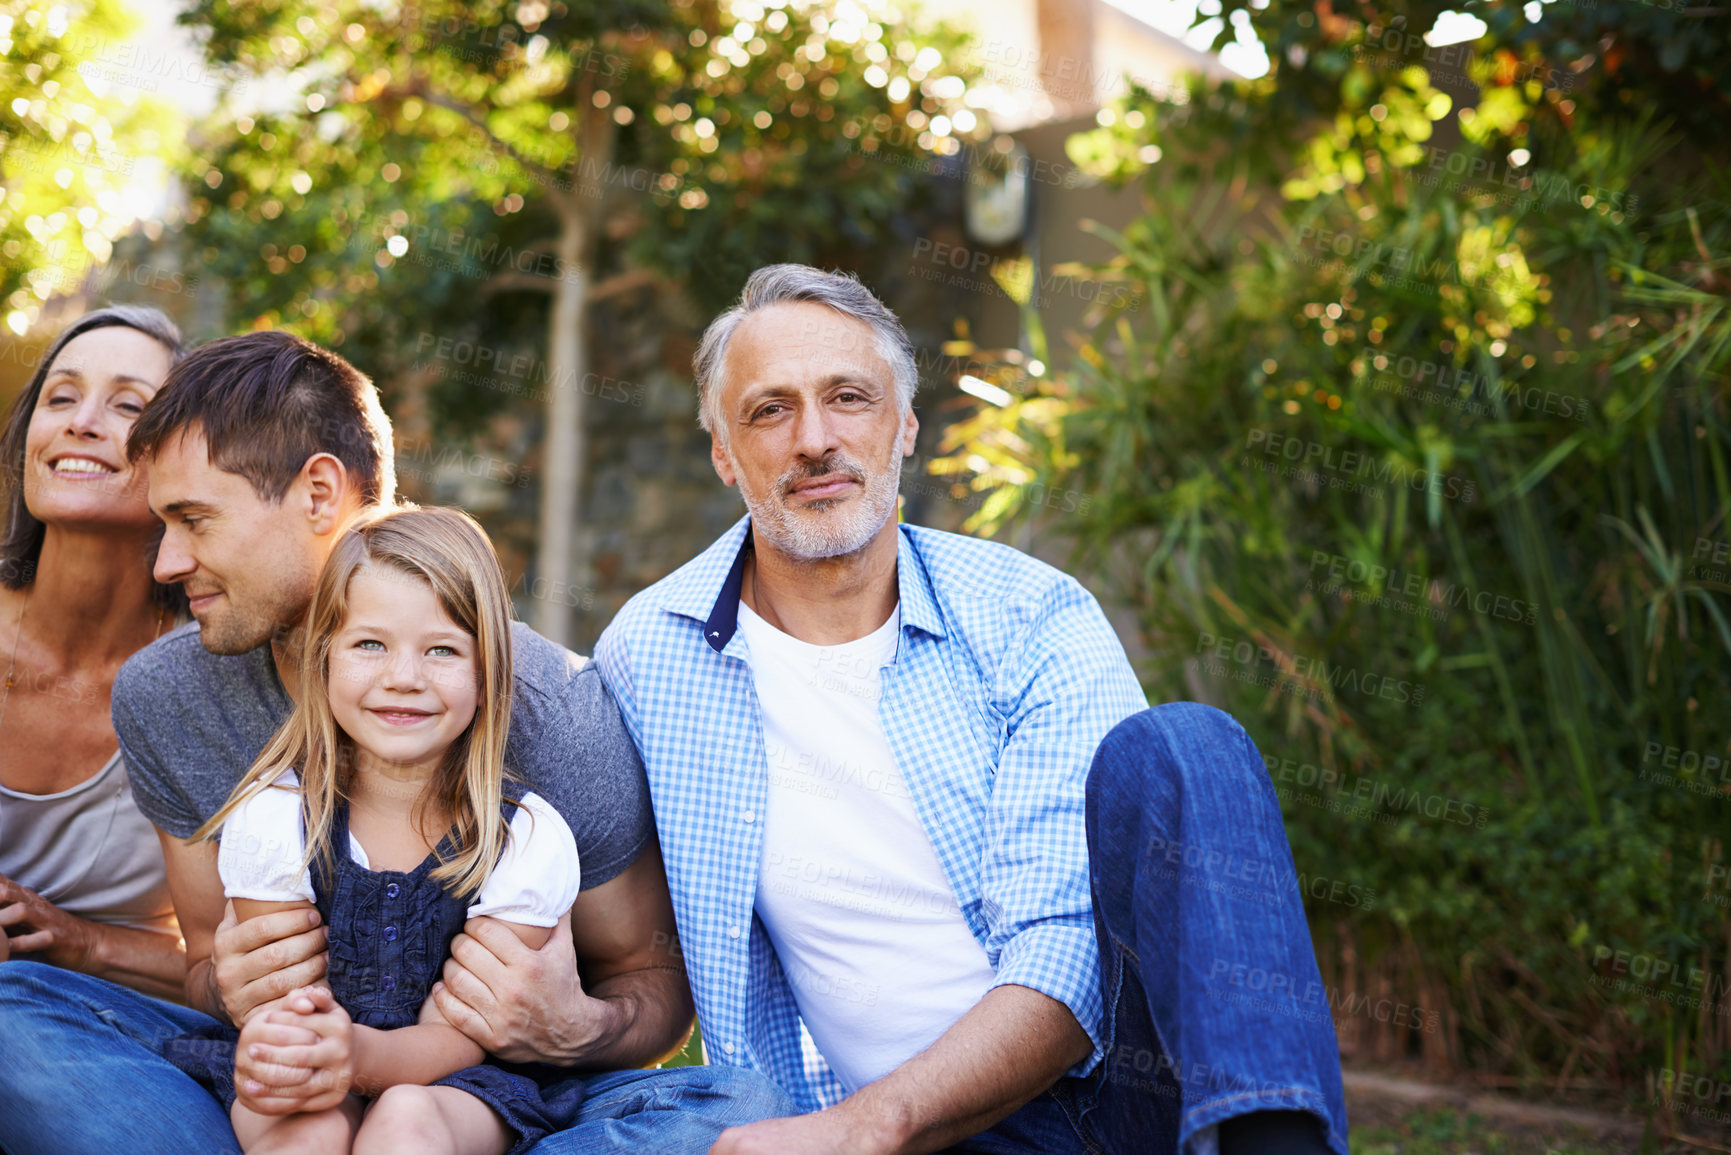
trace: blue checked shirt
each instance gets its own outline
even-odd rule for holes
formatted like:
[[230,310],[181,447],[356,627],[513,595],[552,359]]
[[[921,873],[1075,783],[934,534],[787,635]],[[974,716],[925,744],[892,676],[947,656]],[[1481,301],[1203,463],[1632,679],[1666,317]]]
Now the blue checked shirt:
[[[890,748],[962,912],[1002,984],[1027,986],[1067,1005],[1096,1048],[1071,1074],[1086,1074],[1100,1059],[1103,1010],[1086,853],[1083,788],[1095,750],[1110,728],[1147,704],[1123,649],[1093,597],[1074,579],[1005,545],[903,524],[897,542],[901,632],[894,661],[882,671],[879,713]],[[705,552],[629,601],[601,637],[594,655],[645,763],[671,893],[709,1061],[754,1068],[779,1083],[805,1112],[840,1101],[842,1088],[810,1041],[766,930],[753,913],[769,774],[745,637],[735,628],[750,518],[743,518]]]

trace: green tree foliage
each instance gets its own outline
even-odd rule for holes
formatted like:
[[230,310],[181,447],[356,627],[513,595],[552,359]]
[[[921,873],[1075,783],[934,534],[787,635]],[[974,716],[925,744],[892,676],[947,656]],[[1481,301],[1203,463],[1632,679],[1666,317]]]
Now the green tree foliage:
[[1204,696],[1235,713],[1258,740],[1280,793],[1325,974],[1340,987],[1384,992],[1435,1014],[1379,1027],[1335,1009],[1345,1039],[1374,1026],[1376,1055],[1493,1070],[1544,1086],[1624,1087],[1650,1095],[1662,1070],[1731,1074],[1731,889],[1724,838],[1731,825],[1731,424],[1731,178],[1701,115],[1725,116],[1725,10],[1545,6],[1539,23],[1493,8],[1482,40],[1441,50],[1387,28],[1428,29],[1438,6],[1313,7],[1276,3],[1250,11],[1276,63],[1262,80],[1124,100],[1069,144],[1072,157],[1108,179],[1142,182],[1150,210],[1113,239],[1119,255],[1089,275],[1123,281],[1120,304],[1057,376],[1028,377],[1015,356],[977,368],[1016,396],[954,428],[941,470],[991,495],[975,525],[990,532],[1022,517],[1075,539],[1081,564],[1139,616],[1152,701]]
[[[523,300],[491,313],[477,306],[507,293],[552,292],[567,273],[552,245],[568,210],[583,218],[588,248],[579,271],[665,277],[711,306],[733,294],[748,269],[772,259],[822,259],[880,236],[891,214],[917,194],[915,178],[962,135],[930,136],[930,117],[964,110],[965,79],[945,65],[960,41],[949,32],[873,23],[848,4],[662,4],[646,1],[615,6],[476,3],[381,7],[370,4],[199,4],[186,19],[207,33],[213,60],[244,70],[286,98],[267,108],[253,97],[224,106],[203,128],[193,169],[192,236],[231,290],[236,318],[295,328],[316,340],[358,345],[380,376],[413,361],[414,334],[430,324],[452,334],[473,323],[509,336]],[[456,422],[470,421],[498,398],[476,395],[445,398]],[[897,76],[913,82],[899,101],[884,91]]]
[[91,0],[47,6],[19,0],[0,1],[0,255],[0,294],[8,327],[20,335],[36,320],[42,303],[54,295],[74,292],[91,266],[108,261],[115,241],[134,224],[138,213],[127,192],[148,158],[171,160],[179,143],[164,105],[149,94],[159,78],[128,42],[133,26],[115,0]]
[[[206,128],[194,172],[193,233],[209,264],[230,283],[239,315],[341,344],[382,377],[410,364],[430,333],[513,344],[536,322],[545,327],[537,386],[547,394],[538,573],[552,584],[569,583],[583,445],[584,317],[594,301],[644,285],[669,285],[712,307],[732,294],[751,267],[776,260],[829,260],[839,251],[871,244],[918,190],[914,176],[980,128],[965,101],[967,78],[946,63],[960,41],[941,27],[926,35],[852,3],[796,0],[623,0],[615,5],[448,0],[403,7],[339,0],[324,4],[200,2],[184,18],[206,34],[212,61],[253,76],[279,100],[226,105]],[[505,395],[459,384],[439,391],[442,415],[459,425],[507,402]],[[546,601],[536,626],[563,641],[566,615]],[[524,293],[545,297],[548,308],[525,316]]]

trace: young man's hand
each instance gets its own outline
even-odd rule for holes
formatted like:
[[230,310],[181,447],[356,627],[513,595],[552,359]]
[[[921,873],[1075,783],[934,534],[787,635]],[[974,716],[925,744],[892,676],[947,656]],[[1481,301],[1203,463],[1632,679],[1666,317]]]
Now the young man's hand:
[[615,1028],[616,1009],[586,994],[580,979],[567,911],[543,947],[532,950],[504,925],[488,918],[471,919],[453,942],[441,981],[433,988],[432,999],[440,1016],[490,1053],[508,1061],[543,1061],[563,1055],[580,1055]]
[[284,998],[292,989],[303,988],[323,978],[327,969],[326,934],[315,910],[303,909],[280,911],[241,922],[236,919],[230,903],[213,936],[211,954],[211,973],[223,1007],[232,1023],[247,1023],[257,1008]]

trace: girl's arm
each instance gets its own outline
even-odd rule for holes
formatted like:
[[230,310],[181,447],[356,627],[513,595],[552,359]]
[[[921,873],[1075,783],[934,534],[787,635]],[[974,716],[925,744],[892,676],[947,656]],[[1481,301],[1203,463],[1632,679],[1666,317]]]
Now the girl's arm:
[[255,917],[291,910],[315,910],[314,903],[299,900],[293,901],[270,901],[242,898],[231,898],[237,920],[243,922]]
[[311,877],[305,863],[298,780],[293,771],[283,771],[274,782],[231,809],[222,823],[220,842],[183,840],[160,831],[171,890],[187,947],[189,1003],[207,1013],[241,1027],[261,1005],[279,1005],[288,992],[323,980],[326,970],[327,934],[314,907]]
[[387,1031],[356,1024],[325,988],[306,987],[293,990],[276,1010],[252,1018],[242,1030],[236,1064],[236,1087],[239,1100],[250,1109],[268,1115],[321,1110],[337,1105],[350,1091],[374,1098],[394,1084],[427,1085],[485,1059],[483,1049],[443,1022],[426,1022]]
[[[354,1027],[354,1090],[374,1097],[390,1086],[400,1084],[426,1085],[484,1060],[485,1050],[443,1019],[431,997],[425,1002],[417,1025],[390,1030],[380,1030],[358,1025]],[[533,926],[490,918],[511,930],[529,949],[540,949],[553,934],[553,928]]]
[[400,1084],[425,1086],[463,1069],[480,1064],[486,1052],[454,1028],[442,1023],[423,1023],[391,1030],[381,1030],[360,1025],[354,1026],[352,1091],[375,1098],[388,1087]]
[[185,1003],[223,1022],[243,1023],[256,1003],[277,998],[324,975],[325,931],[316,918],[303,914],[287,915],[243,925],[224,916],[228,904],[220,874],[218,846],[208,842],[192,842],[158,831],[167,870],[168,883],[186,953]]

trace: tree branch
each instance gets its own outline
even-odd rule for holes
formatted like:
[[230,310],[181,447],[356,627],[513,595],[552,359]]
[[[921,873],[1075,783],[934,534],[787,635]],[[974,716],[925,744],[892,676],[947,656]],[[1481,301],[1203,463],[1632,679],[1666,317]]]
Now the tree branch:
[[424,78],[417,77],[407,86],[399,90],[403,95],[411,95],[431,105],[453,112],[482,133],[492,144],[531,174],[544,186],[550,198],[556,198],[562,193],[557,184],[562,180],[559,172],[529,157],[491,130],[479,109],[442,93],[433,91]]
[[[634,269],[619,273],[593,284],[586,294],[586,304],[592,304],[600,300],[624,294],[640,288],[666,283],[660,274],[648,269]],[[487,280],[481,287],[483,294],[518,291],[552,292],[558,278],[514,271],[499,274]]]
[[526,291],[552,293],[558,282],[557,278],[517,272],[501,273],[489,279],[481,285],[481,292],[485,295],[514,291]]
[[591,304],[600,299],[626,293],[641,287],[662,284],[664,279],[655,271],[644,269],[636,269],[617,274],[594,284],[589,290],[588,299]]

